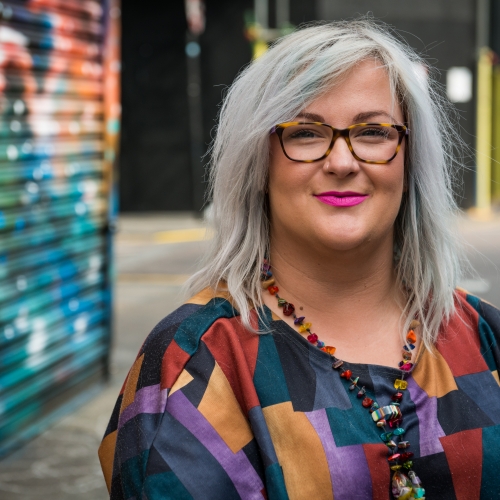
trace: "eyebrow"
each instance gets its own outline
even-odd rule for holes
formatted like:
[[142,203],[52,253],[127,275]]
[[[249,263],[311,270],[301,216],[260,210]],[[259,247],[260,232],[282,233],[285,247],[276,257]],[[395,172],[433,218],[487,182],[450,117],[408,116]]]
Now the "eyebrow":
[[[385,111],[381,110],[374,110],[360,113],[356,115],[353,119],[353,123],[360,123],[365,122],[370,119],[377,116],[385,116],[390,119],[395,125],[399,122],[394,117]],[[316,122],[320,122],[325,123],[325,120],[323,116],[318,114],[302,111],[296,115],[296,118],[302,118]]]
[[372,110],[374,111],[370,111],[357,114],[354,118],[354,122],[364,122],[376,116],[380,116],[382,115],[388,117],[391,121],[392,119],[392,123],[397,124],[397,120],[390,114],[385,111],[379,110]]

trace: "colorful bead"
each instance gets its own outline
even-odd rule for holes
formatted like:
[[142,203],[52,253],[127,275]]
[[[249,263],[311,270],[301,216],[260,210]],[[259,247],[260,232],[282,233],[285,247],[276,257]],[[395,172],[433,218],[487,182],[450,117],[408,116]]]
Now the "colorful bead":
[[[389,427],[391,428],[395,428],[399,427],[400,423],[402,422],[402,418],[394,418],[396,419],[391,419],[389,422]],[[396,404],[398,403],[393,403]]]
[[392,432],[386,432],[388,433],[383,432],[385,433],[380,434],[380,437],[384,443],[390,440],[391,436],[392,436]]
[[413,363],[410,363],[408,362],[404,364],[399,368],[402,370],[407,372],[411,371],[412,367],[413,367]]
[[410,445],[411,444],[407,441],[402,441],[398,443],[398,448],[403,449],[408,448]]
[[338,359],[332,364],[332,366],[334,369],[338,369],[345,363],[342,360]]
[[410,329],[414,329],[418,327],[419,325],[420,327],[420,323],[419,321],[414,319],[415,320],[412,320],[409,326]]
[[283,314],[286,316],[290,316],[294,313],[295,309],[294,305],[290,303],[287,303],[283,308]]
[[294,321],[294,325],[298,325],[302,324],[305,318],[306,317],[303,316],[299,317],[295,317]]
[[374,411],[372,414],[372,419],[376,422],[382,418],[387,417],[390,419],[395,419],[400,417],[401,413],[399,407],[392,405],[388,405]]
[[393,476],[391,485],[394,498],[401,500],[408,500],[411,498],[412,490],[412,485],[410,479],[403,473],[397,470]]
[[420,499],[423,499],[425,494],[425,489],[421,488],[414,488],[413,491],[414,497],[416,500]]
[[[327,353],[331,356],[332,356],[335,354],[336,350],[336,348],[332,346],[325,346],[323,342],[323,347],[320,349]],[[319,343],[318,344],[319,346]]]
[[401,454],[396,453],[388,457],[388,459],[387,459],[389,462],[394,461],[399,459],[400,455]]
[[418,487],[419,486],[422,484],[421,481],[414,471],[410,471],[408,475],[409,475],[409,479],[410,478],[413,485]]
[[316,334],[312,333],[306,337],[309,342],[314,344],[315,343],[318,341],[318,336]]
[[379,428],[381,428],[385,427],[386,423],[386,420],[384,419],[377,421],[376,424]]
[[401,469],[402,466],[400,465],[393,465],[389,467],[391,468],[390,469],[393,471],[399,471],[397,470]]
[[277,286],[273,285],[268,287],[268,290],[271,295],[275,295],[278,291],[279,293],[279,288]]
[[402,390],[406,390],[408,385],[407,381],[400,379],[396,379],[394,383],[394,388]]
[[413,462],[411,461],[407,461],[402,465],[407,469],[411,469],[412,465],[413,467]]
[[405,429],[404,429],[400,427],[400,428],[395,429],[393,432],[394,435],[399,436],[404,434],[405,433]]
[[298,329],[300,333],[304,333],[310,329],[312,327],[312,323],[308,322],[305,323],[300,325]]
[[401,460],[405,461],[413,457],[415,455],[411,452],[406,452],[401,454]]
[[349,388],[351,391],[355,389],[357,386],[358,380],[359,382],[359,377],[357,377],[351,382],[353,382]]
[[286,300],[282,298],[278,298],[278,306],[280,307],[284,307],[287,303],[287,301]]
[[410,352],[403,350],[402,353],[403,360],[406,361],[411,360],[412,356],[412,354]]
[[399,392],[398,392],[394,394],[391,399],[396,402],[400,403],[403,397],[403,393]]
[[366,390],[364,386],[359,390],[359,391],[357,395],[358,399],[359,398],[365,397],[364,396],[366,392]]
[[396,443],[392,440],[389,440],[389,441],[385,443],[388,447],[392,449],[392,448],[396,448],[397,447]]
[[404,349],[408,351],[414,350],[415,346],[414,344],[409,344],[402,347],[404,348]]
[[362,406],[366,408],[370,407],[372,405],[373,401],[374,400],[368,397],[365,397],[362,402]]
[[414,344],[415,344],[417,339],[416,336],[415,332],[412,330],[410,330],[407,335],[406,338],[409,343]]
[[265,280],[261,282],[261,286],[264,290],[269,288],[271,286],[275,284],[275,280],[274,278],[270,278],[270,279]]
[[352,371],[348,369],[349,370],[346,370],[341,373],[341,377],[346,379],[348,380],[350,379],[352,375]]

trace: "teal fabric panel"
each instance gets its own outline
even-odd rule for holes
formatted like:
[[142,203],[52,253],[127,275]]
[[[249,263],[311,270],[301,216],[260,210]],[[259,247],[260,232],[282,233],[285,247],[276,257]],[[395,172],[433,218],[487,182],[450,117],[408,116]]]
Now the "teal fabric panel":
[[481,489],[481,500],[500,498],[500,462],[499,458],[500,442],[500,425],[490,427],[482,428],[482,445],[483,451]]
[[481,353],[490,371],[494,371],[498,369],[493,353],[493,349],[498,349],[496,338],[491,328],[482,316],[481,300],[473,295],[467,295],[467,302],[478,312],[479,316],[478,329],[481,347]]
[[144,486],[144,493],[146,496],[147,500],[193,500],[193,498],[186,489],[177,477],[172,471],[156,474],[155,474],[146,478]]
[[288,401],[290,401],[290,396],[281,364],[274,340],[273,336],[269,334],[260,335],[259,342],[258,353],[256,366],[254,374],[254,383],[256,390],[259,395],[262,408]]
[[288,500],[289,497],[286,488],[283,473],[279,463],[275,463],[266,468],[265,473],[267,496],[268,500]]
[[122,488],[126,499],[133,498],[140,498],[140,494],[144,480],[146,467],[149,455],[149,450],[146,450],[123,463],[121,467]]
[[378,428],[374,423],[367,409],[362,406],[361,402],[357,397],[357,390],[348,392],[352,407],[347,409],[331,408],[326,408],[329,423],[332,430],[342,429],[342,432],[332,432],[337,447],[371,443],[381,443],[380,432]]

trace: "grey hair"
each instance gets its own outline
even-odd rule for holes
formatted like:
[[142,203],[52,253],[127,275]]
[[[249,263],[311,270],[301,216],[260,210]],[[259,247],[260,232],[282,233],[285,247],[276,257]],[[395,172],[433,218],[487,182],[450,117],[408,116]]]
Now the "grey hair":
[[407,330],[412,319],[418,318],[422,324],[423,340],[428,349],[435,343],[442,323],[453,313],[455,288],[462,272],[462,260],[459,242],[454,226],[456,207],[453,195],[453,183],[456,171],[453,150],[459,142],[448,112],[448,105],[431,75],[425,76],[426,64],[409,46],[392,33],[388,27],[373,20],[365,18],[304,27],[280,39],[263,55],[243,70],[228,91],[221,108],[216,136],[211,148],[209,196],[212,202],[213,237],[202,268],[187,282],[187,290],[193,294],[207,287],[217,288],[223,281],[244,324],[250,330],[250,311],[253,306],[262,306],[260,271],[262,261],[269,252],[270,224],[267,211],[266,192],[269,162],[269,131],[275,124],[291,120],[305,107],[316,99],[358,63],[369,58],[376,58],[386,68],[395,96],[400,102],[411,133],[406,150],[406,190],[395,225],[395,265],[399,284],[405,291],[407,302],[402,315],[402,334]]

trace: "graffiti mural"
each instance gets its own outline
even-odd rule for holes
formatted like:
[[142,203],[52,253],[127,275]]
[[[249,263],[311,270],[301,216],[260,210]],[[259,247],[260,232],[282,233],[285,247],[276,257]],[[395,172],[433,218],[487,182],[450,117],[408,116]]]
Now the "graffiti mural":
[[16,0],[0,4],[0,454],[7,452],[21,439],[41,429],[58,410],[101,379],[106,372],[110,330],[110,278],[111,260],[109,228],[116,211],[113,195],[115,155],[119,126],[119,4],[114,0]]

